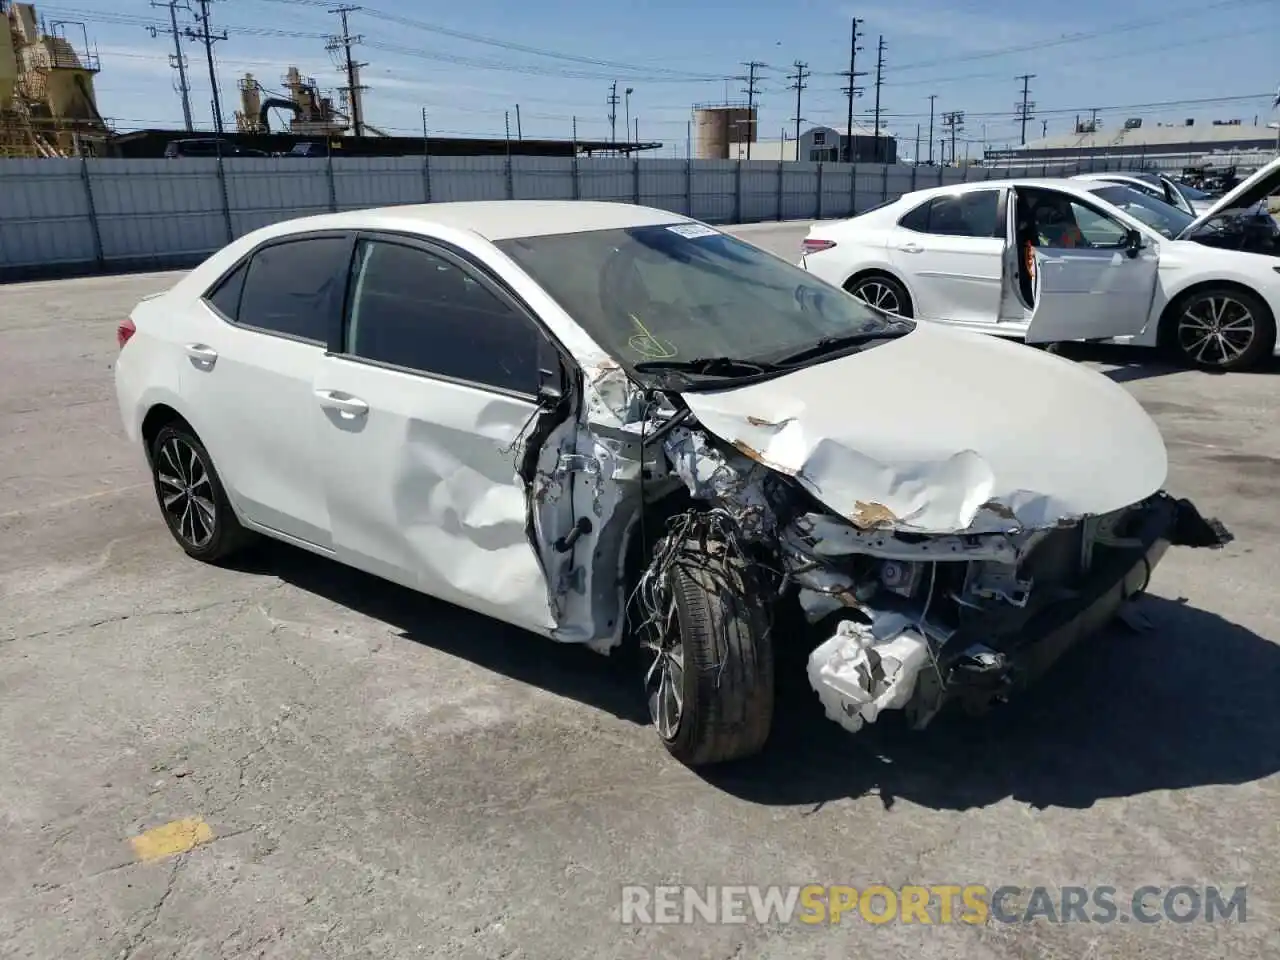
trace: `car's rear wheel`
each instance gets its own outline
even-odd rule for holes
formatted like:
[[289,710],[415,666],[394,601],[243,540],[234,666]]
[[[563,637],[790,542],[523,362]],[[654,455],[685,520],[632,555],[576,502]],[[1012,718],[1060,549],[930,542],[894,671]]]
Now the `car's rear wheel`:
[[774,667],[767,593],[756,581],[750,562],[719,541],[688,540],[656,552],[666,556],[669,607],[656,622],[641,630],[640,640],[650,717],[661,740],[673,757],[692,767],[744,758],[760,752],[769,737],[774,708]]
[[908,293],[902,283],[887,275],[877,273],[854,277],[847,283],[846,288],[853,296],[873,307],[899,316],[912,317],[912,304]]
[[1181,299],[1173,306],[1167,321],[1166,343],[1180,359],[1198,368],[1227,372],[1247,369],[1257,365],[1273,349],[1276,334],[1274,318],[1264,301],[1250,291],[1235,286],[1215,286],[1200,289]]
[[160,428],[152,443],[151,462],[155,492],[168,528],[177,542],[189,556],[210,563],[223,561],[251,541],[251,534],[239,523],[228,500],[209,453],[195,434],[183,423],[173,423]]

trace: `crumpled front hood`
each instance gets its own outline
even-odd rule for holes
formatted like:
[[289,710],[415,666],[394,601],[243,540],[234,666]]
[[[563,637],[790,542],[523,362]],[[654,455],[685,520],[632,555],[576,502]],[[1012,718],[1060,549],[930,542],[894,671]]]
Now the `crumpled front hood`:
[[769,381],[723,391],[685,393],[684,399],[706,430],[777,471],[794,477],[830,509],[860,527],[882,526],[924,533],[986,532],[1049,527],[1068,519],[1111,512],[1146,498],[1164,486],[1168,456],[1157,426],[1128,392],[1099,373],[1019,344],[921,322],[912,333],[864,352],[818,364]]

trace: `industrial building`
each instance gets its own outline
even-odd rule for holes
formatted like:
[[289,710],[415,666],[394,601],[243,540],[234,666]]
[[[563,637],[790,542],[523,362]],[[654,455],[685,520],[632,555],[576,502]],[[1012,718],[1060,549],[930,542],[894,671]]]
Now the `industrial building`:
[[1201,122],[1189,118],[1182,123],[1147,123],[1141,118],[1130,118],[1117,128],[1105,128],[1096,121],[1078,122],[1071,133],[1048,136],[1008,150],[988,150],[985,155],[989,164],[1014,166],[1033,165],[1077,164],[1091,160],[1116,165],[1177,169],[1207,162],[1248,165],[1275,153],[1280,147],[1280,130],[1257,123],[1247,125],[1238,119]]
[[[889,132],[882,129],[880,137],[876,138],[873,128],[855,122],[852,142],[844,130],[823,126],[813,127],[802,132],[798,141],[784,130],[779,138],[761,140],[752,145],[750,159],[757,160],[822,162],[897,163],[897,142]],[[732,155],[736,159],[747,159],[745,150],[740,149]]]
[[778,139],[760,139],[758,128],[758,111],[752,103],[695,103],[692,122],[695,129],[695,158],[818,162],[893,163],[897,161],[896,140],[883,128],[877,139],[874,128],[855,122],[851,139],[847,131],[828,126],[813,126],[801,133],[798,140],[784,129]]
[[95,102],[94,79],[100,68],[98,57],[90,52],[87,35],[81,23],[59,22],[46,29],[41,24],[33,4],[0,2],[0,157],[50,157],[100,153],[110,134]]

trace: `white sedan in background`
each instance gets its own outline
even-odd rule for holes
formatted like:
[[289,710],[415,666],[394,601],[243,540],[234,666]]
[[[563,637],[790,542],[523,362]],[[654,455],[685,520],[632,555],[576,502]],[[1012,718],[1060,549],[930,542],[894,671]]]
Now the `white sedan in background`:
[[1093,172],[1075,175],[1073,179],[1115,183],[1129,186],[1173,206],[1194,217],[1206,212],[1216,203],[1216,198],[1205,192],[1176,182],[1169,178],[1155,173]]
[[1280,314],[1280,247],[1273,232],[1252,229],[1257,220],[1247,212],[1280,188],[1279,159],[1256,173],[1196,218],[1135,189],[1101,180],[1037,179],[976,182],[913,192],[856,218],[813,225],[803,243],[802,266],[875,307],[897,314],[1039,343],[1079,340],[1109,340],[1168,349],[1195,366],[1226,371],[1252,367],[1276,350],[1276,319]]

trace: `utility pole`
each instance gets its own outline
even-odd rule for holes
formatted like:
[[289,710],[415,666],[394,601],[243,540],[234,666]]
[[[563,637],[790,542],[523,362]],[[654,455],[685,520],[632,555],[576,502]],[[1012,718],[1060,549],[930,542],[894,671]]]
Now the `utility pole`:
[[934,153],[933,154],[934,131],[934,120],[935,102],[938,95],[929,95],[930,107],[929,134],[928,142],[929,144],[929,165],[933,165]]
[[[151,0],[150,6],[158,8],[167,8],[170,14],[171,30],[175,53],[169,56],[170,65],[177,70],[179,79],[178,87],[182,102],[185,130],[190,133],[194,131],[190,103],[190,89],[186,73],[186,59],[181,48],[181,33],[177,20],[177,8],[180,0],[169,0],[162,2]],[[158,33],[153,26],[150,31],[153,38]],[[184,9],[190,10],[184,4]]]
[[865,21],[859,18],[852,18],[849,70],[844,74],[849,84],[841,90],[847,95],[847,124],[846,137],[848,146],[844,162],[853,162],[854,155],[853,146],[854,142],[853,125],[854,103],[855,98],[862,93],[862,89],[856,85],[856,77],[867,75],[865,71],[861,72],[856,71],[856,55],[862,48],[858,46],[858,41],[862,35],[859,30],[859,26]]
[[804,81],[808,73],[808,64],[797,60],[793,63],[796,73],[786,78],[796,81],[789,89],[796,90],[796,112],[794,116],[796,148],[796,161],[800,160],[800,125],[802,120],[801,107],[801,99],[802,91],[808,86]]
[[616,80],[611,83],[610,93],[607,99],[610,110],[608,117],[610,125],[610,141],[616,152],[616,107],[620,101],[617,92],[617,82]]
[[522,132],[520,106],[517,102],[515,105],[515,111],[517,131],[517,140],[523,141]]
[[1036,75],[1027,74],[1018,77],[1023,83],[1021,103],[1015,105],[1015,118],[1021,121],[1021,144],[1026,145],[1026,127],[1028,119],[1032,118],[1035,104],[1028,100],[1029,92],[1029,83]]
[[964,119],[965,115],[963,111],[954,111],[943,114],[943,126],[949,129],[951,142],[951,157],[953,166],[956,160],[956,137],[958,132],[964,130]]
[[631,127],[629,106],[630,98],[635,89],[631,87],[626,87],[624,93],[624,132],[629,142],[631,134]]
[[757,71],[766,65],[760,61],[753,61],[742,63],[749,69],[748,76],[735,78],[746,81],[747,85],[742,92],[747,93],[748,126],[746,146],[746,159],[751,160],[751,145],[756,136],[755,121],[755,100],[757,92]]
[[1047,126],[1048,120],[1042,120],[1042,138],[1047,136]]
[[198,32],[189,27],[183,33],[189,39],[202,42],[205,48],[212,94],[212,108],[216,133],[220,134],[224,132],[219,91],[213,55],[213,44],[218,41],[228,39],[225,31],[214,35],[210,28],[210,6],[213,0],[196,0],[201,12],[193,15],[200,28]]
[[1090,131],[1096,133],[1097,131],[1097,121],[1099,110],[1101,108],[1091,108],[1091,112]]
[[874,113],[875,117],[874,140],[875,162],[879,163],[881,155],[880,140],[881,94],[883,75],[885,43],[883,35],[879,36],[875,86],[875,104]]
[[920,124],[917,124],[917,127],[915,139],[915,147],[913,155],[913,161],[915,165],[919,165],[920,138],[921,128]]
[[325,48],[331,52],[341,51],[344,56],[344,67],[347,77],[348,102],[354,137],[360,137],[363,132],[361,93],[366,88],[358,84],[358,70],[368,64],[355,62],[352,55],[352,46],[363,42],[363,36],[351,36],[348,26],[348,15],[362,9],[357,6],[339,6],[328,11],[341,17],[342,35],[330,37]]

